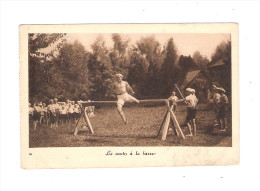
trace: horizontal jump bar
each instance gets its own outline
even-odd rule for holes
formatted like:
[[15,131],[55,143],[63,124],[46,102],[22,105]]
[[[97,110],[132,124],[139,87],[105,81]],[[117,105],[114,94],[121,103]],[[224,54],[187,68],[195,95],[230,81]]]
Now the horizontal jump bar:
[[[117,101],[92,101],[90,102],[83,102],[81,103],[83,107],[91,106],[104,105],[112,105],[117,104]],[[168,101],[167,99],[148,99],[144,100],[140,100],[139,99],[139,104],[145,103],[164,103]],[[138,104],[138,103],[134,102],[125,102],[126,104],[130,104],[128,103],[132,104],[135,103],[133,104]]]

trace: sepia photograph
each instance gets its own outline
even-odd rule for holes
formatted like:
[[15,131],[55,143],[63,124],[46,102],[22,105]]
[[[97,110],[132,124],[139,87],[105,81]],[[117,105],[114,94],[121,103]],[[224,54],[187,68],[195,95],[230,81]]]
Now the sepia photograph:
[[15,190],[80,190],[84,189],[93,191],[108,190],[181,190],[217,191],[234,190],[259,190],[259,157],[260,151],[259,106],[260,32],[260,1],[214,1],[88,1],[53,1],[49,3],[41,1],[0,1],[0,86],[1,90],[0,131],[0,190],[10,191]]
[[[27,87],[28,98],[27,103],[28,108],[26,133],[28,140],[28,147],[32,149],[38,148],[82,147],[86,148],[129,147],[146,148],[177,147],[223,147],[232,148],[233,132],[235,127],[238,132],[238,126],[233,127],[232,102],[233,96],[232,72],[238,65],[237,60],[232,59],[232,49],[234,52],[232,31],[214,32],[196,32],[189,30],[182,32],[155,32],[151,31],[143,32],[107,32],[81,32],[50,32],[46,31],[40,32],[32,30],[25,34],[28,49],[25,54],[28,64],[25,70],[28,72]],[[109,149],[104,155],[129,155],[129,152],[113,152]],[[156,152],[141,151],[142,155],[156,155]],[[197,28],[197,25],[189,27]]]
[[29,91],[30,147],[69,147],[92,146],[197,146],[232,146],[231,99],[231,34],[122,34],[118,33],[108,34],[94,34],[30,33],[28,37],[29,43]]

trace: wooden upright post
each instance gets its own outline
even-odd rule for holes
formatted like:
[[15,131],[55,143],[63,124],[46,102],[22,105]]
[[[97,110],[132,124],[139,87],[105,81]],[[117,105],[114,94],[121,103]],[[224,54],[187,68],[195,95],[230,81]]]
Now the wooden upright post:
[[171,108],[168,101],[167,103],[166,101],[166,105],[167,111],[162,122],[162,124],[160,128],[158,133],[158,137],[159,137],[161,133],[161,139],[162,141],[166,140],[167,135],[169,127],[170,122],[170,120],[173,126],[173,130],[174,129],[178,137],[180,134],[184,140],[185,138],[185,137],[180,127],[176,117]]
[[89,130],[92,133],[90,134],[94,134],[94,132],[88,116],[86,112],[86,110],[84,107],[83,110],[77,123],[75,128],[74,135],[76,136],[78,133],[79,129],[83,126],[87,126]]
[[162,135],[161,139],[162,141],[166,140],[166,137],[168,132],[170,120],[170,114],[168,111],[167,114],[164,124],[162,131]]
[[177,129],[181,135],[184,140],[185,138],[185,137],[180,127],[175,115],[172,110],[170,110],[170,114],[174,122],[176,123]]
[[86,109],[84,109],[84,118],[87,125],[87,126],[92,134],[94,134],[94,132],[92,126],[90,122],[90,120],[86,112]]

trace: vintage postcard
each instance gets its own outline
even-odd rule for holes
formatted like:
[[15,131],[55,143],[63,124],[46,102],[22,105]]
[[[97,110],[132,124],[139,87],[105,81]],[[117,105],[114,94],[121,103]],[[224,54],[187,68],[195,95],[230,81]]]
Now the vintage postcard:
[[239,130],[238,29],[238,24],[232,23],[208,24],[93,24],[71,25],[20,25],[20,87],[21,133],[21,165],[24,169],[63,168],[133,167],[193,166],[208,165],[234,165],[239,164]]

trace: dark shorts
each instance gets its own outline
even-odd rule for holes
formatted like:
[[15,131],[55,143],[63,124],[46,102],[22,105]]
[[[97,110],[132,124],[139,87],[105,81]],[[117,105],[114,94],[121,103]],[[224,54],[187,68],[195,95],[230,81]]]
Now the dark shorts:
[[76,119],[80,118],[80,113],[74,113],[74,118]]
[[189,122],[190,120],[195,119],[196,113],[197,113],[197,109],[195,108],[187,108],[187,111],[186,122]]
[[69,120],[70,119],[74,119],[75,117],[74,118],[74,113],[68,113]]
[[60,119],[64,121],[68,119],[68,118],[67,114],[60,114]]
[[54,124],[56,122],[57,118],[57,116],[54,116],[52,112],[50,112],[50,123]]
[[30,121],[33,120],[33,114],[29,114],[29,119]]
[[218,118],[226,118],[227,114],[227,110],[228,110],[227,106],[223,106],[219,108],[218,114]]
[[33,120],[35,121],[39,121],[41,117],[41,113],[37,112],[34,112],[33,115]]

